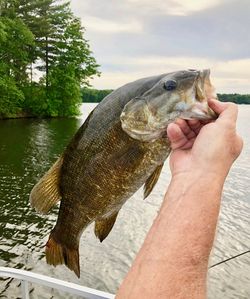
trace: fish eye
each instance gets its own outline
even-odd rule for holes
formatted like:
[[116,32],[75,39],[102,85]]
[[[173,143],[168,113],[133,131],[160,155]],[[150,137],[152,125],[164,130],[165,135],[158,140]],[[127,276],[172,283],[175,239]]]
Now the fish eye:
[[168,91],[174,90],[177,86],[177,82],[174,80],[169,80],[164,83],[164,88]]

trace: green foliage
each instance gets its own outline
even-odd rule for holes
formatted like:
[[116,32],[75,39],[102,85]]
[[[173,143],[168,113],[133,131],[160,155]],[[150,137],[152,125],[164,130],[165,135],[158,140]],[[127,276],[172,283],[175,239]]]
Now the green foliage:
[[49,114],[47,114],[48,107],[46,95],[46,91],[44,86],[35,82],[31,82],[33,83],[28,84],[24,87],[22,89],[25,99],[23,105],[23,110],[27,112],[29,114],[27,115],[35,116],[44,117]]
[[86,88],[82,88],[81,90],[82,102],[88,102],[97,103],[101,101],[103,101],[101,100],[113,91],[114,90],[109,89],[105,90],[101,90]]
[[[69,2],[53,0],[0,0],[0,74],[1,78],[0,87],[0,116],[5,116],[23,111],[34,116],[69,116],[78,114],[78,108],[81,98],[80,86],[89,86],[89,77],[99,73],[97,63],[90,50],[88,43],[84,38],[84,32],[79,19],[74,16],[70,9]],[[34,81],[34,74],[37,69],[43,73],[38,83]]]
[[49,74],[50,84],[48,91],[48,114],[54,116],[68,116],[80,114],[78,109],[80,102],[80,86],[79,81],[76,77],[75,72],[75,68],[69,65],[65,68],[58,66],[53,68]]
[[2,43],[6,41],[6,39],[7,35],[5,30],[5,26],[2,20],[0,20],[0,43]]
[[23,22],[23,21],[17,18],[11,19],[4,17],[1,20],[4,26],[4,31],[6,38],[1,44],[0,49],[0,54],[2,58],[2,62],[6,64],[6,74],[7,74],[15,79],[17,85],[21,85],[27,81],[27,75],[25,71],[26,68],[30,62],[29,53],[29,47],[33,45],[33,35]]
[[59,61],[58,61],[60,65],[68,65],[74,68],[74,72],[76,79],[83,84],[88,86],[89,82],[88,80],[91,76],[95,74],[100,74],[96,71],[98,66],[93,56],[91,56],[91,52],[89,46],[87,42],[83,37],[84,33],[84,28],[81,27],[80,19],[73,17],[69,21],[68,25],[65,30],[63,36],[60,36],[61,39],[63,39],[58,46],[60,48],[61,52]]
[[9,76],[0,76],[0,96],[1,94],[0,101],[0,117],[12,117],[21,112],[21,110],[22,104],[24,100],[24,96],[23,94],[18,88],[15,83],[15,80]]
[[[88,102],[99,103],[105,97],[113,91],[114,90],[109,89],[105,90],[100,90],[88,88],[82,88],[81,90],[82,102]],[[244,95],[238,94],[216,94],[218,95],[218,99],[223,102],[233,102],[237,104],[250,104],[250,95],[248,94]]]
[[[24,71],[29,63],[28,49],[33,43],[33,36],[29,29],[25,25],[22,20],[16,18],[13,14],[13,10],[11,5],[15,2],[10,1],[3,7],[3,0],[0,4],[0,8],[4,8],[1,12],[5,14],[0,19],[0,117],[12,117],[21,112],[24,101],[24,95],[21,88],[27,81],[27,75]],[[7,9],[8,5],[12,8],[8,11],[11,17],[12,18],[7,17]]]
[[250,94],[243,95],[235,93],[236,94],[218,94],[218,97],[220,101],[225,102],[232,102],[238,104],[250,104]]

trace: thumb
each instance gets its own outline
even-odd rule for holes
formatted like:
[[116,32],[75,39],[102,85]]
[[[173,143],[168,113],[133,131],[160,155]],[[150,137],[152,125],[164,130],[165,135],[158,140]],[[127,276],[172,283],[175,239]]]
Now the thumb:
[[216,113],[220,116],[219,117],[220,119],[223,115],[223,118],[228,119],[233,122],[236,122],[238,113],[238,109],[236,104],[229,102],[221,102],[217,100],[213,99],[209,99],[208,102],[209,107]]

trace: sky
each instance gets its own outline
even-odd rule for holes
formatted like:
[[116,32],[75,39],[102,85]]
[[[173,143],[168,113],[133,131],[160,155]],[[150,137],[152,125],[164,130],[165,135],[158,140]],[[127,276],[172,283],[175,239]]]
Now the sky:
[[89,42],[93,54],[100,66],[101,76],[91,80],[92,86],[99,89],[114,89],[140,78],[185,69],[202,69],[209,68],[211,72],[211,80],[218,93],[250,93],[250,0],[114,0],[71,0],[71,7],[75,15],[81,18],[82,24],[85,28],[85,37]]

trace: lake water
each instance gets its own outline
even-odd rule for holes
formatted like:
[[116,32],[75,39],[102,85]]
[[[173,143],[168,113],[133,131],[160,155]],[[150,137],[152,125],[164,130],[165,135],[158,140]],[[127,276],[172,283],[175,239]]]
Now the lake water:
[[[107,239],[102,244],[95,238],[92,224],[82,235],[80,247],[81,279],[77,279],[73,273],[63,266],[53,267],[46,264],[44,254],[44,248],[48,235],[56,220],[57,214],[57,207],[49,215],[41,216],[31,209],[28,202],[29,193],[37,180],[44,173],[63,150],[66,144],[96,104],[82,104],[82,117],[75,119],[51,119],[44,120],[34,119],[0,120],[0,266],[6,266],[29,270],[105,291],[115,293],[123,278],[127,272],[147,233],[159,209],[170,178],[168,163],[166,162],[158,183],[150,196],[143,202],[141,189],[127,202],[119,214],[116,224]],[[226,181],[223,194],[223,200],[215,244],[210,263],[212,264],[250,249],[250,106],[241,105],[239,115],[238,129],[244,140],[244,149],[240,157],[234,165]],[[209,270],[208,290],[210,299],[233,298],[250,298],[250,254],[247,254]],[[7,279],[0,279],[0,298],[6,298],[11,299],[20,297],[19,281]],[[31,286],[31,298],[75,298],[44,287]]]

